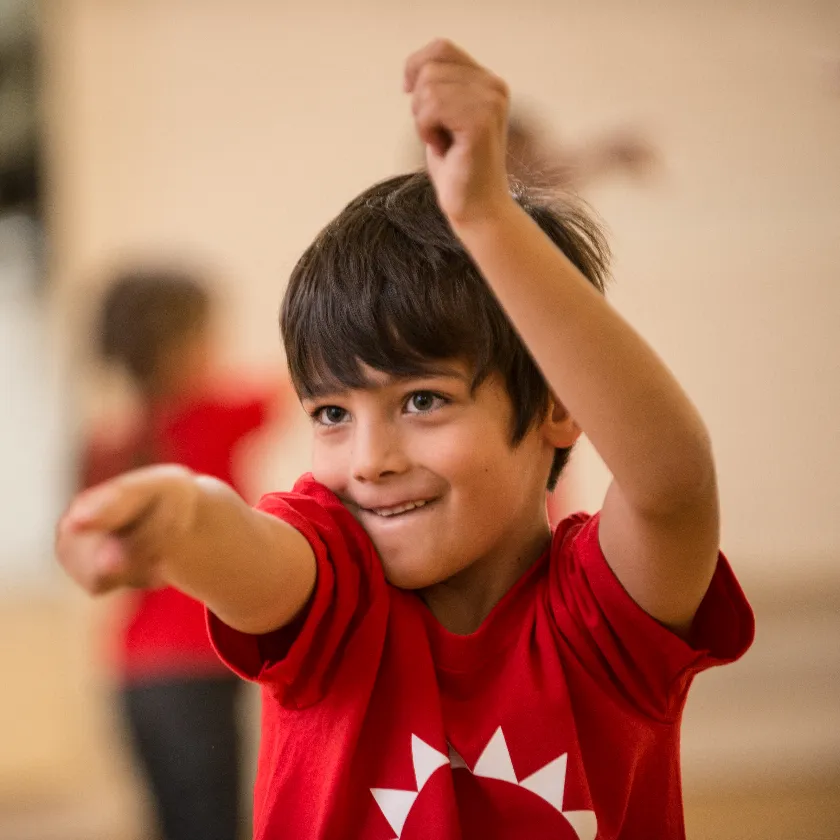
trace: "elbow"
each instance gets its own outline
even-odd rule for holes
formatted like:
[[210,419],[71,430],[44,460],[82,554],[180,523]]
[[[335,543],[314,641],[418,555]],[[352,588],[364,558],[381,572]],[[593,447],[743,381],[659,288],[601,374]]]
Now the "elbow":
[[718,500],[717,477],[711,441],[705,428],[701,425],[690,440],[683,440],[681,445],[673,447],[673,454],[661,462],[651,473],[653,480],[640,505],[648,516],[654,518],[668,518],[677,517],[700,510],[717,509]]
[[244,615],[229,613],[221,611],[213,611],[222,622],[234,630],[247,635],[258,636],[264,635],[283,628],[293,620],[294,616],[287,617],[274,614],[259,615],[255,613]]
[[292,623],[304,610],[308,601],[299,606],[285,603],[280,599],[274,599],[270,602],[259,603],[256,599],[251,599],[245,604],[208,604],[209,609],[224,624],[241,633],[254,636],[261,636],[283,628]]

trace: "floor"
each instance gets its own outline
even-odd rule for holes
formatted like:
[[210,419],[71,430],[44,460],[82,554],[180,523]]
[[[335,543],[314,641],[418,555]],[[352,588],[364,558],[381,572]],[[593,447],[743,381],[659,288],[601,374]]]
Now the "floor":
[[740,790],[725,794],[695,798],[686,805],[687,840],[838,840],[840,836],[840,777],[802,790],[787,789],[758,791]]

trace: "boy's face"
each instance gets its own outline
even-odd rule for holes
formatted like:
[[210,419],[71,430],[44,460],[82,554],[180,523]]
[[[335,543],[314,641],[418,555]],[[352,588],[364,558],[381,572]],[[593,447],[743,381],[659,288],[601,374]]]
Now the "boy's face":
[[428,588],[479,562],[490,571],[500,563],[521,560],[522,545],[532,545],[540,528],[547,533],[545,506],[546,482],[556,446],[566,445],[570,420],[559,424],[550,417],[533,427],[516,447],[511,444],[512,404],[500,378],[493,376],[471,391],[471,370],[461,362],[442,362],[432,374],[404,380],[367,368],[369,387],[342,391],[303,401],[314,427],[313,477],[336,493],[369,534],[382,560],[387,578],[394,585],[409,589]]

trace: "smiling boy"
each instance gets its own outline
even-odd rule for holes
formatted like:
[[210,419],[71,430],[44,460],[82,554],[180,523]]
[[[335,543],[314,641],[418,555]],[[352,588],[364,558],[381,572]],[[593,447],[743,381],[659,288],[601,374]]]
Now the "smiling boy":
[[[679,770],[679,723],[688,686],[697,671],[740,657],[752,639],[753,616],[718,546],[718,503],[712,450],[702,420],[664,364],[602,297],[606,247],[586,216],[511,190],[503,164],[508,92],[503,82],[449,42],[436,41],[408,58],[404,78],[430,173],[393,178],[364,192],[321,233],[296,266],[283,303],[282,326],[292,380],[313,423],[313,467],[290,493],[270,494],[253,511],[216,482],[171,466],[133,472],[79,497],[58,526],[57,555],[72,576],[92,592],[165,581],[205,602],[216,649],[235,671],[263,685],[263,727],[255,803],[256,838],[482,838],[645,838],[684,838]],[[550,533],[544,495],[554,482],[582,428],[612,471],[613,480],[600,513],[571,517]]]

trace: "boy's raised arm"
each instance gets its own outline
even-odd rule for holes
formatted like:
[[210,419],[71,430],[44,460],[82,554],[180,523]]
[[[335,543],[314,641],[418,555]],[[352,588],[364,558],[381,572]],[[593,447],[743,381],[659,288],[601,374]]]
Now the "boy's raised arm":
[[176,466],[155,466],[127,473],[77,496],[58,524],[55,547],[59,561],[77,582],[94,595],[122,587],[172,585],[201,601],[230,626],[247,633],[263,633],[285,625],[301,611],[314,588],[316,572],[315,559],[308,542],[298,531],[276,518],[251,509],[227,484]]
[[405,88],[410,92],[417,130],[427,146],[428,165],[441,208],[516,327],[556,395],[590,439],[614,476],[601,514],[600,539],[606,558],[626,590],[647,612],[676,631],[686,633],[709,584],[717,558],[719,526],[715,471],[708,434],[698,413],[668,369],[647,344],[602,297],[509,195],[504,163],[507,92],[503,83],[450,43],[439,40],[413,55],[406,65]]

